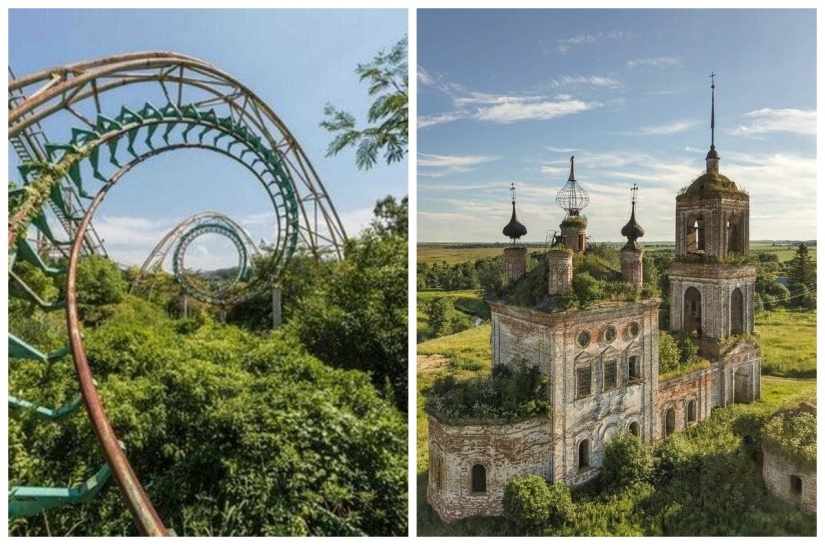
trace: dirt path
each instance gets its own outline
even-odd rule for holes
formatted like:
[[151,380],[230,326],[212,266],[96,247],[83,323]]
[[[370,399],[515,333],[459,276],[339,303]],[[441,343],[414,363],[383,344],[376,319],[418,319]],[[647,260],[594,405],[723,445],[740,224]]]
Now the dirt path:
[[444,368],[449,364],[449,360],[442,355],[436,354],[432,355],[417,355],[417,368],[418,372],[433,372]]

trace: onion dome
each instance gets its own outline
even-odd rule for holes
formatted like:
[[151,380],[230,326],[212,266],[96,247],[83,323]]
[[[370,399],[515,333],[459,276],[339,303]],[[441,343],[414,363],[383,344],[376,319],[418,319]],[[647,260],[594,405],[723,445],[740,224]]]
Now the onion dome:
[[502,233],[513,241],[513,245],[515,246],[515,241],[528,233],[526,227],[517,220],[515,204],[515,189],[514,184],[511,184],[512,208],[512,215],[510,221],[503,229]]
[[566,211],[568,216],[578,216],[581,210],[585,208],[589,203],[589,196],[586,191],[579,186],[576,180],[574,170],[574,155],[570,159],[571,166],[568,181],[562,189],[557,193],[556,198],[557,204]]
[[623,249],[637,250],[641,249],[637,242],[637,239],[644,236],[644,229],[637,221],[635,217],[635,212],[636,196],[638,189],[635,183],[632,190],[632,210],[631,217],[627,224],[622,228],[621,233],[622,236],[627,237],[628,241]]

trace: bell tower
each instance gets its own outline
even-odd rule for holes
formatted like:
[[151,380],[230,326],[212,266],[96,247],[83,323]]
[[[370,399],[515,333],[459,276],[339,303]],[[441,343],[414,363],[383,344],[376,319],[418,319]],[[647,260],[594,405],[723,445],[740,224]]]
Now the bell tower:
[[669,270],[671,289],[671,330],[696,336],[700,339],[719,341],[733,335],[752,332],[754,328],[754,305],[756,274],[756,266],[747,259],[749,252],[749,195],[737,187],[735,183],[719,172],[720,157],[715,145],[715,74],[712,74],[711,146],[706,158],[706,170],[676,197],[676,257]]

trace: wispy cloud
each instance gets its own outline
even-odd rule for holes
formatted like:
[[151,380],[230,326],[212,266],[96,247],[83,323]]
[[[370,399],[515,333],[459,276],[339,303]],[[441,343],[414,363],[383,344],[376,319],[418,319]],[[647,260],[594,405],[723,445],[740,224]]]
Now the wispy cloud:
[[474,118],[484,121],[488,121],[500,124],[509,124],[517,121],[532,120],[547,120],[582,112],[602,106],[600,102],[585,102],[578,100],[569,100],[554,102],[547,101],[541,102],[513,102],[501,104],[487,108],[480,108]]
[[693,120],[681,120],[661,125],[643,127],[627,134],[649,136],[664,135],[671,135],[683,132],[693,128],[699,124],[699,121]]
[[614,30],[607,33],[587,34],[581,34],[568,38],[556,39],[557,45],[555,49],[556,53],[560,54],[564,54],[568,53],[571,47],[586,44],[593,44],[603,42],[609,40],[617,40],[621,39],[626,40],[632,39],[639,36],[629,31],[618,31]]
[[455,121],[468,116],[463,112],[448,112],[429,116],[419,116],[417,120],[417,127],[420,129],[436,125]]
[[451,174],[473,171],[475,166],[479,164],[498,160],[499,156],[478,155],[480,156],[456,156],[436,155],[419,153],[417,163],[419,170],[419,176],[436,178],[445,176]]
[[663,68],[681,66],[681,60],[675,57],[657,57],[653,58],[638,58],[626,61],[629,68],[634,68],[646,66],[650,66],[658,68]]
[[549,151],[553,152],[562,153],[568,153],[573,152],[577,150],[576,148],[558,148],[550,146],[542,146]]
[[619,81],[603,76],[575,76],[565,75],[558,79],[554,79],[550,80],[550,85],[553,87],[568,86],[576,86],[587,85],[597,87],[619,87]]
[[729,133],[733,135],[745,135],[760,134],[770,132],[787,132],[812,135],[816,134],[816,110],[779,109],[764,108],[745,114],[745,117],[750,119],[750,125],[739,125]]

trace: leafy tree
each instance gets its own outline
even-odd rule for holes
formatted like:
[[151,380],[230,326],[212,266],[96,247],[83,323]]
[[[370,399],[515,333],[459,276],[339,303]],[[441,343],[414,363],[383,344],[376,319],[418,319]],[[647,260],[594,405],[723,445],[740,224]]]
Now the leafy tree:
[[679,350],[677,344],[669,334],[659,330],[659,373],[663,374],[679,368],[680,362]]
[[538,475],[523,475],[505,483],[503,500],[504,516],[514,527],[519,532],[527,535],[540,533],[543,527],[547,524],[552,504],[552,500],[549,488],[545,480]]
[[812,289],[816,283],[816,266],[810,255],[807,247],[804,243],[800,243],[793,258],[790,260],[788,268],[788,280],[791,285],[798,284],[803,284]]
[[697,345],[693,343],[689,336],[684,333],[682,333],[679,338],[677,345],[679,353],[679,358],[681,365],[685,366],[690,365],[698,361],[698,349]]
[[576,296],[578,300],[580,308],[586,308],[593,301],[600,299],[602,295],[602,287],[601,282],[596,279],[587,272],[582,272],[574,276],[572,282],[573,292]]
[[469,317],[456,310],[451,300],[445,297],[439,297],[429,301],[426,305],[427,325],[431,330],[434,337],[439,337],[456,333],[470,327],[470,322]]
[[355,117],[349,113],[338,109],[328,103],[325,108],[324,113],[327,119],[321,123],[321,127],[337,135],[327,149],[327,157],[336,155],[345,148],[357,145],[356,162],[359,169],[368,170],[376,164],[379,152],[383,150],[384,159],[388,165],[400,161],[406,156],[408,141],[408,86],[407,37],[403,36],[386,54],[383,50],[369,63],[358,65],[356,71],[361,81],[369,81],[369,95],[376,97],[368,112],[367,119],[369,125],[357,130]]
[[626,434],[615,438],[606,445],[601,476],[606,488],[613,490],[620,490],[651,481],[654,469],[654,459],[651,447],[642,443],[635,435]]
[[84,305],[100,305],[115,304],[121,302],[126,292],[126,284],[121,273],[115,264],[104,257],[93,255],[82,258],[77,269],[76,285],[79,301]]
[[[326,363],[338,368],[363,370],[369,373],[377,387],[391,389],[399,407],[406,411],[408,370],[407,329],[408,306],[407,265],[408,254],[407,229],[400,227],[405,224],[407,215],[407,198],[397,204],[391,197],[380,202],[376,208],[377,217],[359,238],[346,240],[344,261],[328,263],[329,273],[323,276],[323,282],[313,285],[298,302],[288,329],[296,335],[311,353]],[[395,216],[388,216],[388,210],[395,210]]]

